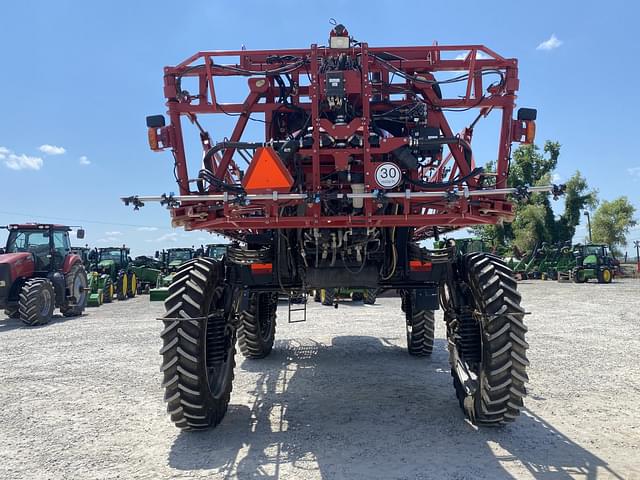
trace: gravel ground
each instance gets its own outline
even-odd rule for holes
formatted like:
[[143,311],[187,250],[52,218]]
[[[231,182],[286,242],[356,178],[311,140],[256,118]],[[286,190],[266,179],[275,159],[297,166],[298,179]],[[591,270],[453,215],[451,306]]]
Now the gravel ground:
[[252,478],[257,477],[301,479],[332,478],[359,479],[640,478],[639,340],[640,282],[628,280],[609,285],[521,282],[525,306],[533,315],[528,316],[531,369],[527,409],[516,423],[503,429],[475,429],[464,421],[455,399],[448,366],[443,322],[438,321],[436,350],[430,360],[410,358],[404,350],[404,323],[398,298],[383,298],[373,307],[344,301],[337,310],[310,302],[307,323],[287,324],[287,305],[279,307],[278,342],[271,356],[263,361],[239,360],[230,408],[222,424],[216,430],[183,434],[173,427],[164,411],[159,371],[160,323],[153,318],[162,314],[162,306],[143,297],[100,307],[77,319],[56,318],[50,325],[24,329],[18,321],[0,318],[0,479]]

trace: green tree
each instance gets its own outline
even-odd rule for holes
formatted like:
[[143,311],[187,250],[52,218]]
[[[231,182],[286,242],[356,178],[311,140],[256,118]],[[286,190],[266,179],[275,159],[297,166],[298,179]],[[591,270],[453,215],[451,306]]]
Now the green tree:
[[512,226],[513,228],[513,239],[512,243],[520,252],[530,252],[545,239],[549,237],[547,221],[547,205],[530,203],[518,206],[517,214]]
[[[563,213],[557,220],[553,211],[550,196],[544,193],[534,194],[525,200],[514,199],[515,209],[515,218],[513,223],[476,227],[472,229],[476,235],[498,247],[515,247],[520,251],[530,251],[543,242],[553,243],[571,240],[580,221],[581,211],[586,208],[594,208],[597,203],[597,191],[590,189],[585,178],[577,171],[565,184],[565,207]],[[509,174],[508,186],[519,186],[546,185],[550,184],[559,159],[561,144],[553,141],[546,141],[542,151],[535,145],[523,145],[514,151]],[[493,169],[493,164],[489,164],[489,169]]]
[[543,153],[540,152],[540,148],[535,144],[523,145],[519,147],[514,151],[511,163],[508,181],[509,186],[515,187],[526,185],[528,186],[537,185],[544,179],[549,178],[557,166],[561,145],[557,142],[547,140],[543,148]]
[[625,195],[612,201],[603,201],[592,217],[592,226],[593,242],[607,244],[613,249],[618,246],[623,246],[627,244],[626,238],[630,228],[636,225],[634,217],[636,209],[629,201]]
[[566,241],[572,239],[575,233],[576,226],[580,223],[581,213],[586,208],[590,210],[594,209],[598,204],[597,190],[590,190],[586,180],[578,170],[565,184],[565,190],[564,201],[565,203],[564,212],[556,223],[556,241]]

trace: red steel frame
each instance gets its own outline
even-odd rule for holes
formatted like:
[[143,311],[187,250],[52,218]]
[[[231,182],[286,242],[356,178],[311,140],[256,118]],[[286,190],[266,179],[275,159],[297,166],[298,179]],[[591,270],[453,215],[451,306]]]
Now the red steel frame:
[[[176,66],[164,68],[164,90],[171,124],[153,131],[163,146],[157,149],[170,148],[174,151],[177,179],[181,196],[198,195],[190,187],[181,120],[185,116],[193,122],[199,114],[235,114],[239,118],[228,141],[240,142],[251,113],[265,113],[267,142],[271,129],[270,120],[274,111],[292,111],[277,101],[279,89],[271,77],[257,74],[248,79],[249,93],[243,103],[219,104],[216,94],[215,77],[241,76],[233,67],[259,72],[287,66],[287,60],[275,65],[266,59],[274,55],[307,60],[288,73],[298,88],[292,101],[311,114],[314,145],[297,152],[308,160],[304,163],[306,194],[322,194],[321,175],[334,169],[343,169],[350,155],[362,160],[366,192],[380,190],[374,180],[374,171],[381,156],[409,142],[409,138],[395,137],[382,139],[378,147],[370,146],[367,134],[363,135],[364,146],[353,148],[318,148],[322,128],[338,138],[346,138],[357,131],[369,132],[371,111],[382,107],[369,103],[374,95],[389,100],[385,109],[410,103],[408,99],[390,99],[394,91],[410,89],[424,98],[428,106],[428,124],[439,128],[445,137],[455,137],[442,109],[477,109],[482,116],[495,109],[502,112],[501,126],[494,185],[481,187],[478,175],[467,179],[465,187],[471,190],[506,187],[511,146],[513,141],[522,141],[525,125],[513,119],[516,94],[519,85],[517,60],[504,58],[483,45],[400,47],[370,47],[364,42],[340,51],[313,45],[308,49],[217,51],[198,52]],[[414,226],[417,239],[430,236],[435,226],[450,229],[479,224],[490,224],[513,217],[512,207],[504,195],[488,194],[468,198],[464,196],[429,199],[408,197],[388,199],[403,206],[401,214],[377,214],[379,199],[366,197],[362,216],[323,216],[320,204],[309,203],[304,216],[280,216],[280,207],[309,201],[273,198],[253,201],[247,206],[221,200],[181,201],[180,206],[170,205],[173,224],[189,230],[202,229],[237,238],[246,232],[268,229]],[[346,71],[348,94],[362,95],[362,117],[353,119],[348,125],[336,126],[320,116],[320,102],[323,96],[323,77],[319,70],[321,59],[342,52],[361,59],[361,75],[356,71]],[[391,83],[394,73],[389,64],[407,74],[433,80],[437,72],[468,72],[465,95],[460,98],[439,98],[430,84],[406,80],[402,83]],[[441,181],[469,174],[475,165],[466,163],[461,145],[447,144],[448,153],[428,179],[432,181]],[[238,168],[233,159],[234,150],[230,148],[214,158],[215,176],[226,181],[238,181]],[[184,95],[178,91],[178,78],[197,77],[198,94]],[[485,90],[482,72],[501,71],[504,81]],[[216,63],[216,57],[238,57],[236,65]],[[471,143],[472,127],[458,135],[462,140]],[[408,184],[397,191],[421,192],[421,187]],[[442,59],[461,51],[466,52],[465,59]],[[204,150],[211,146],[208,136],[201,136]],[[222,193],[209,186],[208,194]],[[300,85],[300,80],[309,78],[309,85]],[[419,172],[412,172],[412,178],[419,178]],[[299,60],[290,60],[291,67]]]

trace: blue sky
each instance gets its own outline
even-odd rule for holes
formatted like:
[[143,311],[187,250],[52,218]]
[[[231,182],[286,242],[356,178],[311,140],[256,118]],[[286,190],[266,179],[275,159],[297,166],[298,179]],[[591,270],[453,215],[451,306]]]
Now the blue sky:
[[[177,63],[199,50],[215,49],[304,47],[326,41],[330,16],[345,24],[353,36],[376,46],[399,45],[483,43],[504,56],[519,58],[521,84],[518,105],[538,107],[537,138],[541,145],[545,139],[557,140],[563,145],[557,174],[566,179],[578,168],[605,200],[626,194],[640,209],[640,157],[636,148],[640,99],[637,89],[640,49],[636,23],[640,8],[635,2],[545,2],[469,2],[385,1],[261,2],[201,1],[177,2],[159,1],[54,1],[5,2],[0,39],[2,110],[0,117],[0,175],[3,201],[0,205],[0,223],[36,220],[84,224],[90,245],[129,244],[136,255],[162,248],[216,241],[204,232],[187,233],[169,228],[168,212],[154,204],[136,212],[121,205],[119,196],[127,194],[153,194],[174,191],[171,154],[149,152],[144,119],[147,114],[163,113],[162,67]],[[475,157],[480,164],[495,158],[497,130],[490,120],[474,137]],[[230,134],[228,121],[209,125],[214,141]],[[240,80],[238,89],[227,91],[238,99],[246,85]],[[640,229],[634,229],[630,239],[640,239]],[[576,236],[584,238],[583,227]],[[549,48],[537,48],[546,41]],[[198,139],[192,131],[194,146]]]

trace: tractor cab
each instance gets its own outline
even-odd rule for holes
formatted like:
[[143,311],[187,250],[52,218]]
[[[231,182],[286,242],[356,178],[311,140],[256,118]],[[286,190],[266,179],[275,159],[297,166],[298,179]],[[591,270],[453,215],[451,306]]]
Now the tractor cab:
[[[14,224],[7,227],[9,231],[5,252],[9,254],[30,253],[34,264],[34,271],[42,274],[62,270],[67,255],[71,254],[71,248],[68,232],[72,229],[66,226],[46,224]],[[79,235],[83,237],[84,231],[79,230]]]
[[574,255],[576,258],[577,265],[587,267],[591,267],[604,265],[609,266],[613,266],[614,263],[608,246],[604,244],[592,244],[580,245],[581,244],[574,246]]
[[211,258],[218,260],[222,259],[226,255],[228,244],[207,244],[205,252],[205,256]]
[[475,252],[486,252],[490,251],[490,250],[483,240],[479,238],[463,238],[461,239],[455,239],[456,249],[462,254],[467,254]]
[[[170,248],[162,251],[162,262],[166,270],[170,271],[174,271],[184,263],[196,257],[195,249],[191,248]],[[156,252],[156,258],[160,258],[159,252]]]
[[126,268],[129,263],[129,249],[124,247],[107,247],[98,249],[96,259],[99,272],[100,271],[105,271],[105,273],[110,273],[106,271],[117,271]]

